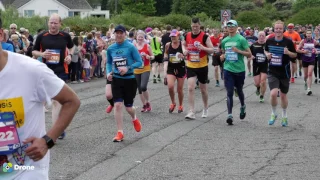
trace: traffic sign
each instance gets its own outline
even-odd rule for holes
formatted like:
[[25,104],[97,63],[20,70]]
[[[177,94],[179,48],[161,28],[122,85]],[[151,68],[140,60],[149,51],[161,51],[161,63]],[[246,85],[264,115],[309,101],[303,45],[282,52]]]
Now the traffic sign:
[[231,19],[231,10],[221,10],[220,13],[221,11],[220,16],[221,24],[223,25],[227,24],[225,23]]

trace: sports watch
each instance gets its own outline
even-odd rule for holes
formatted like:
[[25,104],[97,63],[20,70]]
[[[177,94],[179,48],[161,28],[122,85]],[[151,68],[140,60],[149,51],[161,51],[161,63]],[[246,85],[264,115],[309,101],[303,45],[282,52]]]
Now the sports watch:
[[45,135],[41,138],[44,138],[48,147],[48,149],[51,149],[55,144],[55,143],[49,136]]

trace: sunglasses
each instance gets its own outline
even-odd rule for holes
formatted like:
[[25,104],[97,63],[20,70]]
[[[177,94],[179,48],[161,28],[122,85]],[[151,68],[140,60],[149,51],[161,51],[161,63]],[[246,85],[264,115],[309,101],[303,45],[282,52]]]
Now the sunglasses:
[[227,27],[236,27],[236,25],[232,24],[228,24]]

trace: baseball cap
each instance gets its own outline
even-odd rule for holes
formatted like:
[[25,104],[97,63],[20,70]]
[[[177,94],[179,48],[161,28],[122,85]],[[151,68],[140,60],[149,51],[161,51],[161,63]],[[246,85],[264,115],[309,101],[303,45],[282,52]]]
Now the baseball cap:
[[237,21],[233,20],[229,20],[227,23],[227,25],[231,25],[238,26],[238,25]]
[[173,37],[179,36],[179,31],[175,29],[173,29],[170,34],[170,35],[168,36]]
[[146,33],[148,33],[152,31],[153,29],[151,27],[147,27],[145,30]]
[[289,24],[288,24],[287,28],[289,29],[293,29],[294,27],[295,26],[291,23]]
[[124,26],[120,25],[119,25],[115,27],[115,32],[118,31],[126,32],[126,30]]

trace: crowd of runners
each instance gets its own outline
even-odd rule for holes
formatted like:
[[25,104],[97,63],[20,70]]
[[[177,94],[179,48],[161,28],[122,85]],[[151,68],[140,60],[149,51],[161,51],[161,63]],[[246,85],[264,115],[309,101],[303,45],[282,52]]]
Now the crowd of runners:
[[[127,29],[122,25],[111,25],[105,36],[96,29],[90,32],[81,32],[78,36],[69,29],[61,30],[61,19],[58,14],[53,14],[48,21],[48,30],[40,30],[36,36],[30,35],[28,30],[22,27],[18,33],[16,24],[11,24],[8,30],[4,29],[1,22],[0,40],[2,49],[0,55],[0,133],[8,134],[0,144],[0,165],[9,169],[12,165],[35,165],[41,167],[49,167],[49,155],[48,150],[54,146],[57,139],[63,139],[66,135],[64,131],[68,126],[80,105],[80,101],[74,92],[64,82],[79,83],[87,82],[96,78],[106,78],[106,98],[109,104],[105,111],[109,113],[113,111],[117,126],[117,132],[113,142],[119,142],[124,139],[123,124],[123,107],[127,111],[137,132],[141,131],[142,125],[137,115],[134,102],[137,90],[142,104],[141,113],[153,112],[148,89],[149,77],[153,83],[162,83],[167,86],[171,102],[168,106],[168,113],[174,113],[177,107],[177,113],[186,113],[185,119],[196,119],[195,110],[195,98],[196,88],[200,89],[203,105],[202,118],[208,118],[208,92],[207,88],[210,83],[208,76],[210,70],[214,71],[215,86],[219,87],[222,80],[226,89],[228,113],[226,119],[227,125],[232,125],[234,120],[233,109],[233,96],[238,97],[241,104],[239,118],[243,120],[246,116],[246,106],[243,87],[246,76],[246,65],[248,70],[247,76],[254,76],[254,83],[259,102],[264,103],[265,93],[268,85],[270,90],[271,114],[268,123],[273,125],[278,116],[277,111],[278,97],[280,97],[282,113],[281,122],[282,127],[288,125],[287,113],[289,84],[294,82],[298,76],[303,77],[305,90],[307,95],[312,95],[313,73],[315,77],[314,83],[318,83],[320,73],[318,69],[320,56],[320,26],[285,24],[281,21],[276,21],[272,26],[261,31],[256,27],[241,28],[235,20],[228,21],[222,29],[216,28],[212,29],[203,27],[199,18],[192,18],[189,32],[169,25],[164,29],[147,27],[145,30]],[[5,175],[10,179],[48,179],[48,168],[40,168],[35,171],[22,171]],[[44,106],[52,104],[52,127],[46,134],[44,119]],[[188,111],[184,107],[184,89],[185,79],[187,83],[187,93]],[[175,91],[179,95],[176,102]]]

